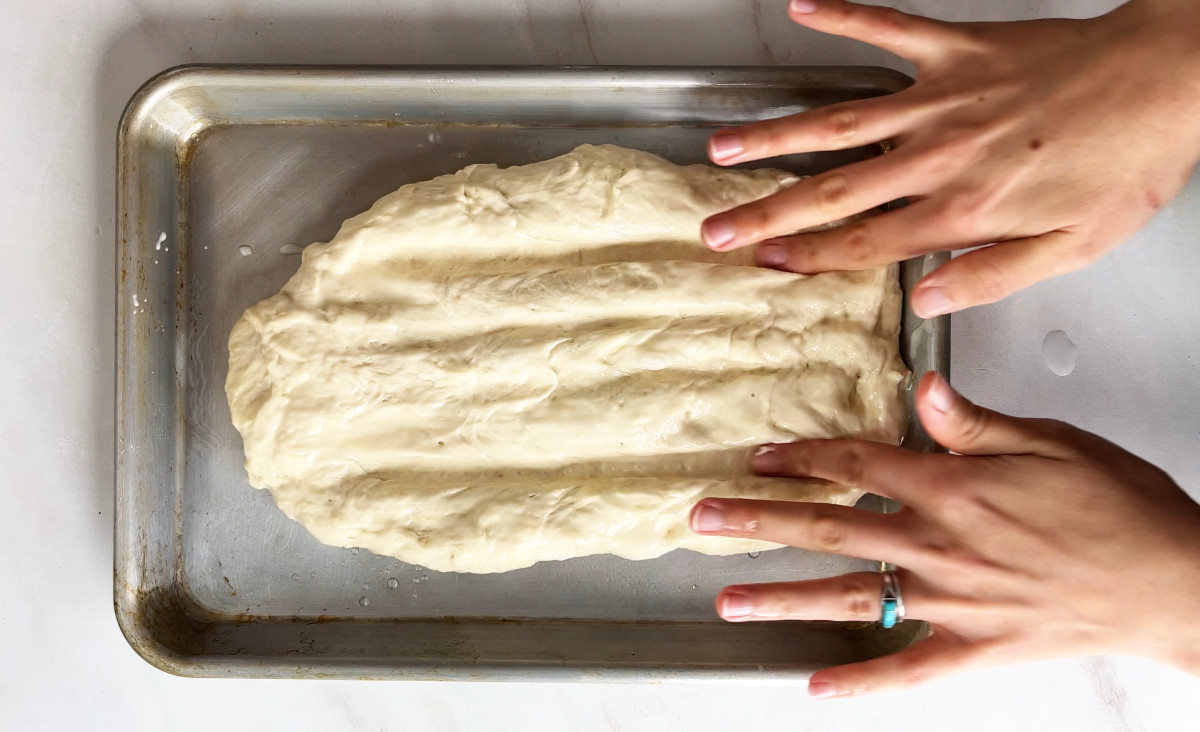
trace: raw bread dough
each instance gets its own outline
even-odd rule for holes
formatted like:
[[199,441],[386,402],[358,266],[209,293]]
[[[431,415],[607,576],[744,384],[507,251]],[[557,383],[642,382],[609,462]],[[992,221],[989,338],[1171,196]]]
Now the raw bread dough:
[[776,547],[769,543],[693,535],[685,523],[691,504],[706,495],[855,503],[860,491],[818,482],[758,478],[747,474],[748,455],[758,444],[816,437],[853,436],[895,443],[902,427],[901,383],[907,376],[897,351],[900,299],[895,267],[810,277],[751,267],[752,252],[712,253],[698,239],[700,221],[712,213],[773,193],[797,180],[787,173],[676,166],[652,154],[611,146],[584,146],[552,160],[506,169],[482,164],[393,192],[345,223],[333,241],[306,248],[300,269],[278,294],[250,308],[232,329],[227,390],[234,424],[243,436],[250,482],[270,490],[281,509],[326,544],[362,547],[436,570],[495,572],[600,552],[643,560],[680,548],[721,555]]

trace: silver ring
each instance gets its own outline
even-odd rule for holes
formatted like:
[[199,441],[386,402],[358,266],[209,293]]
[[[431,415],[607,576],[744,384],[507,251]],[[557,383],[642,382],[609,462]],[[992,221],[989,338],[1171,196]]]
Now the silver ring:
[[882,582],[881,595],[881,625],[885,628],[892,628],[899,622],[903,621],[905,616],[905,608],[898,578],[896,572],[888,570],[880,573]]

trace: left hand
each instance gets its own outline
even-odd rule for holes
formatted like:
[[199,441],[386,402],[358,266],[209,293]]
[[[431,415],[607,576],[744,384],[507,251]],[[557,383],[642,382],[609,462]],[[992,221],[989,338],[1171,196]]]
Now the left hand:
[[[910,60],[919,68],[916,84],[896,94],[823,107],[801,114],[716,132],[708,143],[713,162],[729,165],[786,154],[852,148],[888,139],[896,145],[888,154],[819,174],[776,194],[708,218],[701,230],[708,247],[721,251],[756,244],[759,265],[803,273],[874,267],[929,253],[987,245],[950,261],[912,289],[912,308],[924,318],[996,301],[1036,282],[1080,268],[1096,260],[1137,231],[1185,185],[1200,155],[1200,4],[1194,0],[1135,0],[1107,15],[1086,20],[1045,20],[1003,23],[948,23],[840,0],[792,2],[791,19],[810,28],[873,44]],[[833,229],[795,234],[907,198],[909,206]]]
[[[809,682],[812,696],[849,696],[911,685],[968,669],[1062,656],[1121,653],[1153,658],[1200,675],[1200,630],[1194,615],[1200,604],[1200,508],[1164,472],[1098,437],[1055,421],[1009,417],[975,406],[955,393],[942,378],[929,374],[918,389],[917,410],[923,425],[938,442],[960,454],[922,454],[876,442],[819,440],[774,446],[754,459],[756,472],[780,476],[808,476],[861,487],[907,504],[896,514],[882,514],[835,505],[707,498],[692,508],[691,525],[697,533],[767,540],[813,550],[895,563],[908,617],[931,622],[933,636],[889,657],[818,671]],[[792,619],[867,621],[880,619],[880,574],[863,572],[803,582],[729,586],[715,600],[721,617],[735,622]]]

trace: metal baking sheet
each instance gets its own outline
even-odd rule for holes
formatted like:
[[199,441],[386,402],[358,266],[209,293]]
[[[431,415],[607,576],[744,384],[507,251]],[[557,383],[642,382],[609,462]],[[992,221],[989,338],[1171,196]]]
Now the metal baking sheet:
[[[115,601],[119,624],[132,646],[151,663],[172,673],[197,676],[513,679],[796,679],[826,665],[868,658],[904,648],[926,629],[915,621],[886,632],[875,623],[725,623],[715,615],[711,599],[724,584],[810,578],[874,566],[868,562],[785,549],[754,556],[712,557],[681,551],[644,563],[603,555],[547,564],[499,575],[440,574],[367,552],[321,545],[246,481],[240,438],[232,427],[223,390],[229,328],[246,307],[275,292],[297,268],[301,246],[331,238],[341,222],[399,186],[479,163],[519,164],[555,156],[585,142],[609,142],[652,151],[679,163],[700,162],[712,128],[900,90],[909,80],[889,70],[854,68],[552,68],[546,69],[189,67],[169,71],[149,82],[130,103],[119,132],[119,271]],[[913,371],[948,370],[947,322],[916,320],[906,313],[902,348]],[[812,174],[877,151],[797,155],[769,164]],[[906,285],[938,261],[929,258],[904,265]],[[915,427],[905,438],[909,447],[931,448]]]

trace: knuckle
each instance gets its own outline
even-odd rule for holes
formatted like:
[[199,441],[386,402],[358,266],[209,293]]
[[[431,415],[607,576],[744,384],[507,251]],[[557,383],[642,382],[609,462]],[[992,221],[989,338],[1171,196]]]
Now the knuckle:
[[789,472],[796,476],[806,476],[811,475],[813,462],[811,449],[802,444],[795,444],[776,448],[783,456]]
[[822,136],[832,140],[846,140],[853,139],[858,133],[860,125],[860,115],[853,107],[835,107],[826,112],[822,121]]
[[985,235],[990,223],[990,215],[982,196],[973,192],[961,192],[947,195],[939,212],[942,225],[958,237],[968,241],[974,241]]
[[945,176],[955,163],[957,152],[952,146],[944,142],[940,142],[925,149],[917,160],[917,164],[927,177]]
[[874,12],[876,23],[881,27],[893,30],[899,30],[903,28],[908,16],[893,8],[885,7],[881,7]]
[[853,195],[853,188],[849,177],[843,173],[836,173],[827,176],[817,184],[815,193],[818,206],[824,211],[839,210],[845,207],[850,201]]
[[931,670],[926,660],[922,655],[907,653],[902,653],[897,657],[899,682],[902,688],[910,688],[923,684],[931,679]]
[[768,121],[754,124],[746,127],[743,134],[744,145],[750,151],[756,153],[764,153],[777,151],[782,149],[785,141],[782,132],[783,128],[778,121]]
[[[965,283],[963,287],[971,304],[984,304],[996,302],[1008,296],[1015,288],[1011,273],[997,265],[990,257],[978,257],[963,261],[971,263],[969,267],[964,266],[960,273]],[[1004,246],[1004,244],[995,244],[994,246]]]
[[738,211],[735,226],[743,236],[757,239],[762,238],[774,231],[774,227],[777,217],[772,208],[761,203],[752,203]]
[[801,239],[790,241],[787,250],[787,259],[783,269],[798,273],[808,273],[819,272],[823,269],[821,265],[823,248],[818,244]]
[[841,248],[845,261],[852,269],[863,269],[873,263],[874,253],[870,237],[870,232],[866,220],[847,225],[845,230]]
[[873,592],[860,577],[849,577],[844,580],[842,587],[842,602],[849,617],[855,619],[873,619],[878,614],[874,605],[874,599],[878,596],[878,592]]
[[1051,419],[1038,419],[1033,421],[1037,429],[1047,441],[1064,450],[1073,449],[1077,443],[1081,432],[1073,426],[1063,421]]
[[1064,257],[1064,270],[1069,271],[1096,260],[1100,258],[1109,251],[1110,245],[1100,238],[1082,238],[1073,248],[1077,261],[1073,262]]
[[821,552],[837,554],[846,546],[847,528],[842,521],[830,515],[818,515],[811,520],[810,532],[814,548]]
[[[944,491],[932,502],[931,509],[935,511],[943,523],[952,526],[961,526],[975,524],[974,520],[981,510],[975,498],[963,490]],[[942,553],[944,554],[952,551],[952,547],[942,547]]]
[[968,444],[973,445],[979,443],[991,428],[993,420],[993,412],[971,405],[964,408],[964,412],[959,419],[959,425],[960,439]]
[[859,450],[854,447],[847,447],[841,451],[837,458],[837,468],[838,474],[846,485],[856,487],[862,484],[865,467],[865,461]]
[[977,155],[977,144],[971,135],[956,135],[946,137],[934,144],[927,153],[927,157],[930,163],[942,170],[952,166],[956,168],[963,165]]

